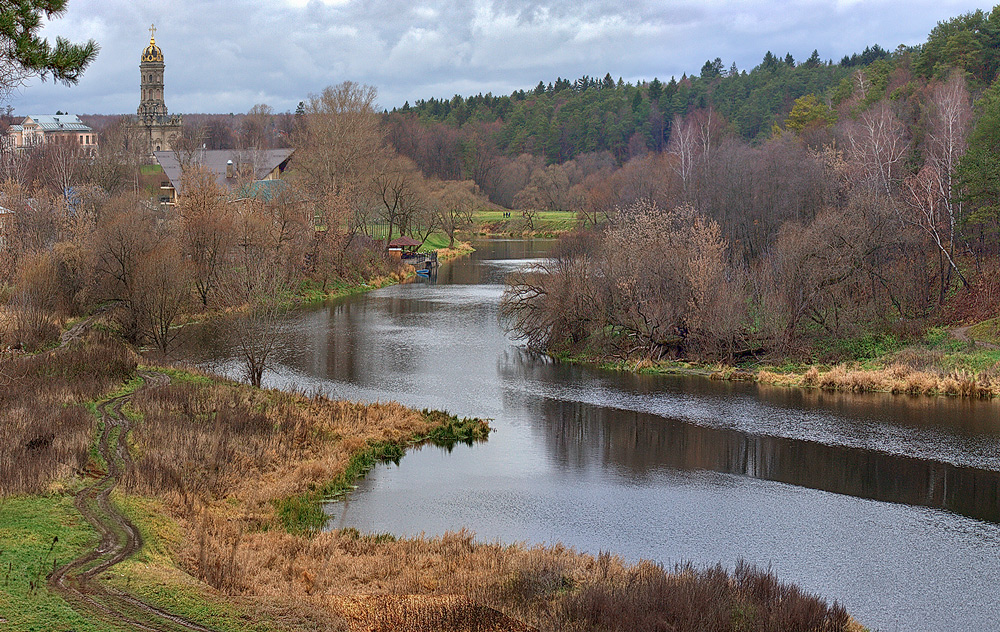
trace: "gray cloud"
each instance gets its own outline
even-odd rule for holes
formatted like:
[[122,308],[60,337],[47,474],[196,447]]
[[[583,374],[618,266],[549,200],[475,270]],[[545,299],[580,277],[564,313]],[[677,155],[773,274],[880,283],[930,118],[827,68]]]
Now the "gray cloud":
[[378,86],[382,106],[390,108],[415,99],[485,92],[504,94],[557,78],[610,74],[634,80],[697,72],[706,59],[721,57],[725,63],[752,69],[768,50],[802,59],[817,48],[823,58],[837,59],[876,42],[885,47],[922,42],[937,21],[990,5],[954,0],[796,0],[780,3],[727,0],[677,2],[582,0],[447,0],[366,2],[355,0],[194,1],[70,0],[68,13],[47,26],[45,35],[98,40],[103,50],[78,85],[73,88],[34,81],[10,101],[18,113],[66,110],[81,113],[128,113],[138,105],[138,56],[148,41],[147,27],[153,21],[166,59],[166,100],[172,112],[243,112],[256,103],[266,103],[280,111],[292,109],[309,94],[347,79]]

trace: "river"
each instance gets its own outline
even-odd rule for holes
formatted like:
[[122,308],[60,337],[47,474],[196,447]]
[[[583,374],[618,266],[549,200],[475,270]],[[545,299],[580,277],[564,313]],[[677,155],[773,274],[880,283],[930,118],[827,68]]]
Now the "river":
[[[328,505],[332,526],[405,535],[437,534],[466,527],[485,540],[563,543],[588,552],[611,551],[629,560],[651,559],[669,566],[683,561],[729,566],[741,557],[831,601],[836,599],[867,627],[882,630],[1000,630],[1000,405],[946,398],[845,394],[715,382],[695,377],[631,375],[557,364],[512,343],[496,322],[504,274],[546,254],[547,242],[497,241],[481,242],[473,256],[443,265],[436,279],[394,286],[288,314],[278,335],[277,366],[264,377],[267,385],[365,401],[394,400],[419,408],[442,408],[458,415],[488,417],[496,430],[487,443],[445,451],[431,446],[409,452],[399,465],[378,466],[345,502]],[[205,328],[185,352],[188,359],[221,373],[238,376],[238,363],[222,332]]]

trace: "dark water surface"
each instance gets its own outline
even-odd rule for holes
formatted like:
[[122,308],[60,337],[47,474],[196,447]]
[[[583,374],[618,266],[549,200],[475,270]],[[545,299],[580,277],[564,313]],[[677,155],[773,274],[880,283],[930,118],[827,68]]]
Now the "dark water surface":
[[[288,316],[280,333],[278,367],[264,378],[268,385],[326,392],[330,396],[446,409],[460,415],[492,418],[496,431],[487,443],[447,451],[430,447],[410,452],[399,465],[377,467],[345,503],[330,504],[331,526],[412,535],[470,528],[483,540],[565,543],[589,552],[612,551],[630,559],[733,565],[739,557],[774,570],[780,578],[841,603],[866,626],[882,630],[1000,630],[1000,405],[944,398],[839,394],[717,382],[696,378],[628,375],[552,363],[513,344],[496,324],[504,274],[545,254],[546,242],[490,241],[471,257],[443,267],[435,281],[399,285]],[[191,359],[224,373],[238,375],[235,355],[218,332],[206,331],[189,352]]]

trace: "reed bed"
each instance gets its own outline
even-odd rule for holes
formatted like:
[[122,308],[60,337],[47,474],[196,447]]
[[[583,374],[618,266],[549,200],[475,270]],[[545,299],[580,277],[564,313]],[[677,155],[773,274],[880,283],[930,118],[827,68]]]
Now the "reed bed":
[[272,532],[247,535],[237,551],[222,548],[207,557],[226,558],[235,594],[289,595],[325,605],[348,622],[352,630],[588,630],[617,631],[648,630],[850,630],[851,621],[843,609],[777,581],[773,575],[740,563],[732,574],[721,567],[699,570],[686,565],[669,571],[649,561],[631,565],[612,555],[589,556],[561,546],[551,547],[478,543],[467,531],[437,537],[400,540],[374,536],[364,537],[350,531],[323,533],[304,543],[300,537]]
[[900,362],[879,369],[853,368],[840,364],[824,372],[813,366],[803,373],[779,373],[764,369],[757,371],[755,380],[761,383],[779,386],[808,387],[839,391],[862,392],[881,392],[916,395],[941,395],[989,399],[1000,395],[1000,376],[994,371],[975,372],[962,369],[955,369],[947,372],[914,368]]

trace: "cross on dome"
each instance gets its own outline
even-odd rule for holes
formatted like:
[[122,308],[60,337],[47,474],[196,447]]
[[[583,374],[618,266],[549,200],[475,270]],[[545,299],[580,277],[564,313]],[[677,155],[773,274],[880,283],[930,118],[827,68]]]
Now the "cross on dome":
[[150,42],[143,52],[141,59],[143,63],[163,63],[163,54],[155,42],[155,33],[157,29],[153,23],[149,28],[150,34]]

